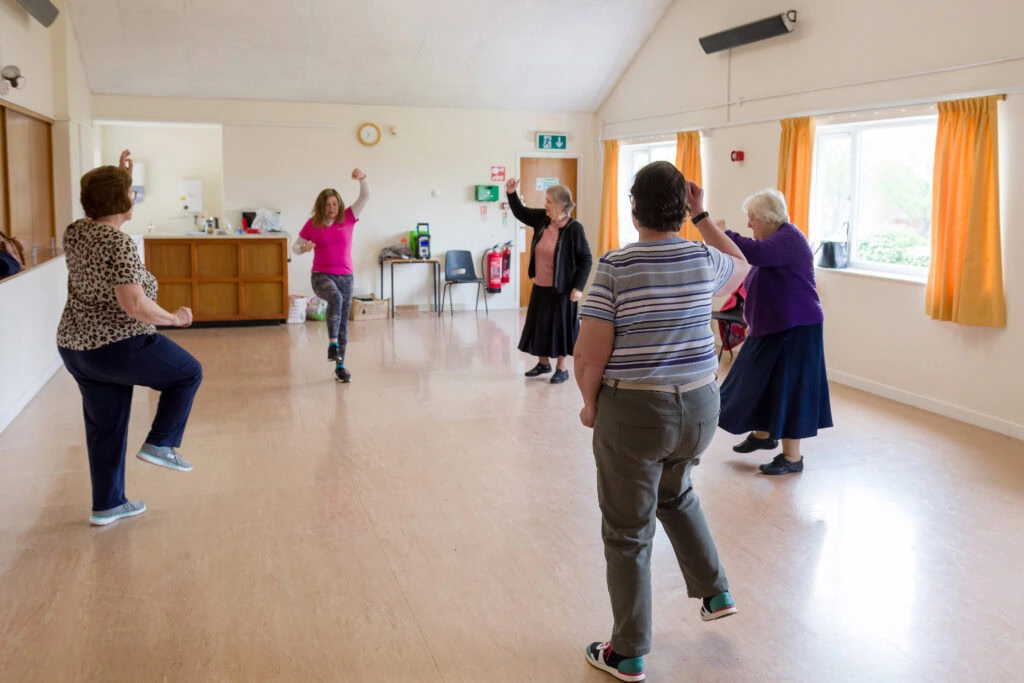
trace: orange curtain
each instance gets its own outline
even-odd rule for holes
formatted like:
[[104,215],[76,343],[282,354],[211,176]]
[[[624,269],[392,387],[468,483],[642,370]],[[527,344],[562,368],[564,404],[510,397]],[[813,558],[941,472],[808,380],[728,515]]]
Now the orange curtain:
[[1006,327],[1006,316],[1002,268],[999,195],[997,110],[1000,97],[989,97],[938,103],[939,117],[934,163],[931,259],[926,296],[926,312],[933,319],[977,326]]
[[[677,145],[675,165],[687,180],[703,186],[700,142],[700,135],[698,131],[677,132]],[[693,226],[689,219],[687,219],[679,235],[690,240],[701,240],[700,232]]]
[[618,211],[618,174],[619,140],[605,140],[604,145],[604,166],[601,215],[598,249],[598,256],[602,255],[608,251],[619,248]]
[[785,196],[790,216],[790,221],[807,236],[809,228],[809,215],[814,144],[814,120],[808,117],[781,120],[782,134],[780,144],[778,171],[778,188]]

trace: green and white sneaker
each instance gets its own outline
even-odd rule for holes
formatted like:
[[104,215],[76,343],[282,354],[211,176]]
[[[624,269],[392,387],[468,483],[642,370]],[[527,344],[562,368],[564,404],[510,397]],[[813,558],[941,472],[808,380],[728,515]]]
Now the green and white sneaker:
[[179,471],[191,471],[193,468],[192,464],[182,458],[176,451],[174,447],[160,447],[145,443],[137,454],[138,458],[146,462],[162,467]]
[[738,611],[729,592],[723,592],[714,596],[703,599],[700,614],[703,621],[710,621],[734,614]]
[[146,511],[146,505],[141,501],[129,501],[121,505],[107,510],[99,511],[94,511],[90,517],[90,524],[98,526],[103,526],[111,524],[123,518],[140,515]]
[[643,657],[626,658],[614,653],[609,642],[593,642],[585,650],[586,661],[596,668],[606,672],[618,679],[624,681],[642,681],[646,678],[644,670]]

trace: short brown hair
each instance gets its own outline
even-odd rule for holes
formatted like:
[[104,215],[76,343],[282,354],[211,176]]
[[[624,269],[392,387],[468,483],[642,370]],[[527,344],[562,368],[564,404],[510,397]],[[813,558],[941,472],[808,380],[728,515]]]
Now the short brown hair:
[[345,209],[345,205],[338,191],[332,188],[321,190],[315,202],[312,213],[314,227],[326,227],[328,223],[326,204],[330,197],[335,197],[339,205],[339,212],[336,220],[343,220]]
[[80,183],[80,200],[86,216],[92,219],[126,213],[132,209],[133,203],[129,196],[132,183],[131,174],[126,170],[112,165],[96,167],[82,176]]
[[632,214],[640,225],[651,230],[674,233],[679,231],[689,211],[687,196],[687,181],[680,171],[672,164],[666,161],[657,161],[644,166],[636,175],[631,190],[632,199],[634,204]]

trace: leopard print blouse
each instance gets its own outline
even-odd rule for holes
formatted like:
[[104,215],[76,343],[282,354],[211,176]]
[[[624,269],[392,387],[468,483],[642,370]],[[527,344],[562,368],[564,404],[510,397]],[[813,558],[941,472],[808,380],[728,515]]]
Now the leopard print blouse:
[[145,269],[132,238],[111,226],[97,223],[88,219],[81,219],[68,226],[63,239],[68,271],[68,292],[67,301],[57,332],[57,343],[59,347],[72,350],[91,350],[135,336],[155,333],[155,326],[139,322],[123,311],[117,301],[115,286],[123,284],[141,284],[147,297],[156,301],[157,280]]

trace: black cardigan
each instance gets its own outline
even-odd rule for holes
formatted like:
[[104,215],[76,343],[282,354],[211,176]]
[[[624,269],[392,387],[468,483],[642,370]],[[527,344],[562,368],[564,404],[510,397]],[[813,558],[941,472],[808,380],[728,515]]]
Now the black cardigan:
[[[592,256],[582,223],[571,217],[569,223],[560,231],[555,250],[553,287],[556,294],[569,294],[573,288],[583,292],[592,266]],[[534,228],[535,232],[531,243],[528,275],[531,279],[535,277],[535,248],[544,231],[551,224],[545,210],[528,208],[524,206],[516,193],[507,193],[508,202],[514,216],[521,222]]]

